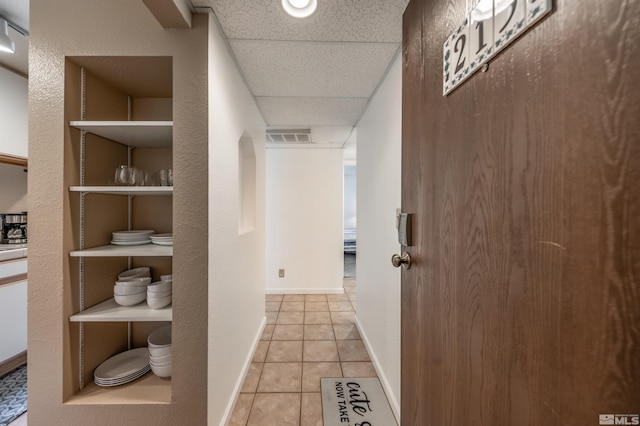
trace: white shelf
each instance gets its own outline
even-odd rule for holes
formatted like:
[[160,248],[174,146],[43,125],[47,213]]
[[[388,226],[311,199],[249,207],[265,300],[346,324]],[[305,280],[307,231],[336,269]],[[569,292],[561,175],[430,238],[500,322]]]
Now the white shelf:
[[113,298],[112,298],[70,317],[70,322],[143,322],[172,321],[172,307],[170,306],[160,309],[151,309],[146,303],[146,301],[134,306],[124,307],[117,304]]
[[70,121],[70,126],[74,127],[129,146],[142,147],[171,147],[172,138],[173,121]]
[[137,256],[154,257],[173,256],[173,246],[164,246],[153,244],[144,244],[146,245],[128,246],[124,246],[108,245],[70,252],[70,257],[122,257]]
[[173,191],[173,187],[169,186],[73,186],[69,188],[71,192],[77,192],[92,193],[116,195],[172,195]]
[[102,387],[98,386],[92,381],[85,386],[82,390],[68,399],[65,403],[72,405],[93,405],[97,406],[106,405],[171,404],[171,378],[161,378],[150,372],[142,377],[126,384],[112,387]]

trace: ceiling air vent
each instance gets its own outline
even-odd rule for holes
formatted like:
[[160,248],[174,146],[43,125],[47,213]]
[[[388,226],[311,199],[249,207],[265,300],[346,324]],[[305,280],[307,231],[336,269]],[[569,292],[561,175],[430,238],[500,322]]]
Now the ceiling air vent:
[[267,132],[267,143],[282,144],[308,144],[312,142],[310,129],[269,129]]

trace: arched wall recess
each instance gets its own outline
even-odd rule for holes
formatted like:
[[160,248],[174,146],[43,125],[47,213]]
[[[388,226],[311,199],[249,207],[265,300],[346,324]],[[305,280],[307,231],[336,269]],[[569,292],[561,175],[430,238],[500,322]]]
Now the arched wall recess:
[[256,224],[256,157],[253,139],[245,130],[239,140],[238,145],[238,150],[239,192],[239,199],[240,203],[239,210],[239,234],[241,235],[255,230]]

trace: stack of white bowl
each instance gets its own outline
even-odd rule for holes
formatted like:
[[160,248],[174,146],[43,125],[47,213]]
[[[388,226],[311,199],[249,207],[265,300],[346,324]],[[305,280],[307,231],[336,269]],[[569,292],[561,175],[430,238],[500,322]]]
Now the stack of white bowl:
[[160,281],[154,282],[147,286],[146,294],[147,304],[153,309],[160,309],[169,305],[172,303],[172,275],[162,275]]
[[158,328],[149,335],[148,340],[149,360],[151,371],[159,377],[170,377],[172,369],[172,355],[171,332],[171,324]]
[[114,299],[116,303],[122,306],[131,306],[136,305],[144,301],[147,295],[147,287],[151,282],[150,271],[150,267],[141,267],[125,271],[118,275],[118,279],[115,283],[114,288]]

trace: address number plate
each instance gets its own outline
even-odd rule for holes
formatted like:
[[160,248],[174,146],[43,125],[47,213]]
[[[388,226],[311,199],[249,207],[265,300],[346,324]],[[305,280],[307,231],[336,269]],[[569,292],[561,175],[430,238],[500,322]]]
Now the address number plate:
[[536,23],[552,10],[552,0],[481,0],[472,10],[459,27],[446,40],[443,47],[443,95],[447,95],[469,77],[484,64],[516,39],[521,34]]

